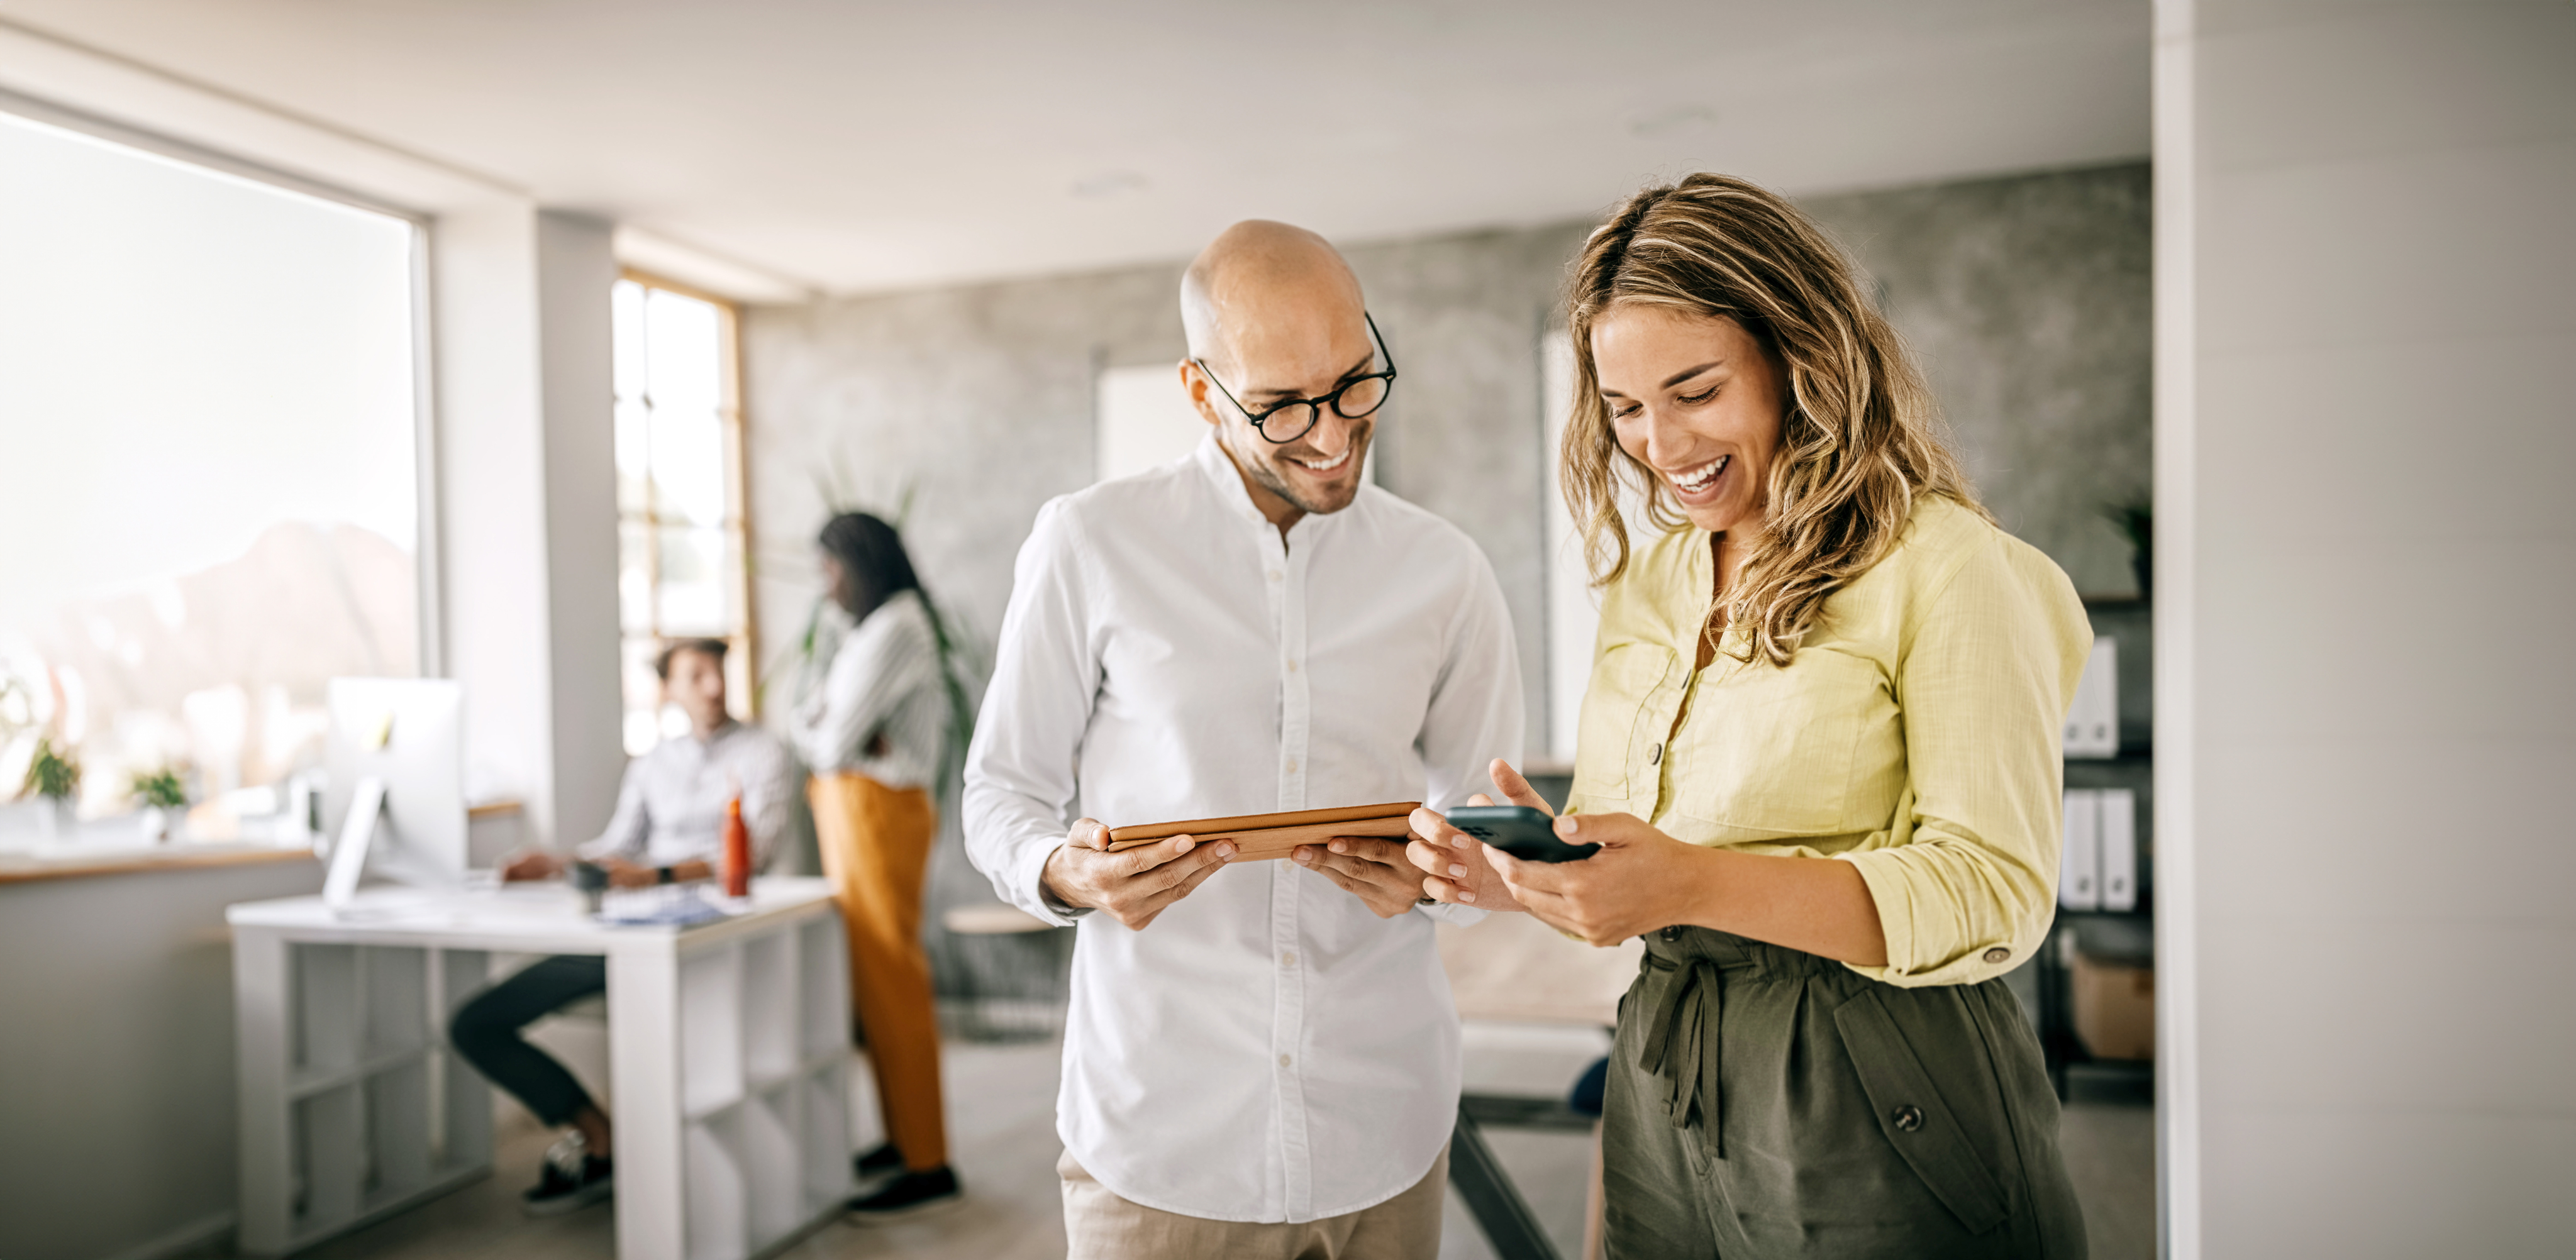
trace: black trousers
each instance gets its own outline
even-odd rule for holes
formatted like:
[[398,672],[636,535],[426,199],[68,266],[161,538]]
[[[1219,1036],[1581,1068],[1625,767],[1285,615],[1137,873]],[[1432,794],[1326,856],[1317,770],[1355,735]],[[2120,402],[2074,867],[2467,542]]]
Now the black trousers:
[[450,1041],[458,1052],[492,1083],[513,1095],[550,1128],[567,1125],[592,1100],[573,1075],[551,1056],[529,1044],[521,1035],[526,1026],[572,1003],[606,991],[606,958],[594,955],[550,956],[483,990],[458,1009],[450,1024]]

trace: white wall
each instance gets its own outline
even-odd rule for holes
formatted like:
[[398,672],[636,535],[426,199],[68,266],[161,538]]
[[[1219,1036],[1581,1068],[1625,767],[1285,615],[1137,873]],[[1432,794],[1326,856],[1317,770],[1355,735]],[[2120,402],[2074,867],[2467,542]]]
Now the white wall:
[[239,901],[316,893],[322,881],[319,865],[297,862],[166,870],[0,885],[0,1135],[0,1255],[13,1260],[135,1260],[197,1249],[231,1229],[237,1201],[234,1007],[225,905]]
[[2576,522],[2565,480],[2576,463],[2576,409],[2565,378],[2576,338],[2576,6],[2565,3],[2328,4],[2166,0],[2158,46],[2159,320],[2159,776],[2169,1253],[2178,1257],[2568,1255],[2567,1192],[2576,1185],[2576,899],[2566,786],[2576,768]]

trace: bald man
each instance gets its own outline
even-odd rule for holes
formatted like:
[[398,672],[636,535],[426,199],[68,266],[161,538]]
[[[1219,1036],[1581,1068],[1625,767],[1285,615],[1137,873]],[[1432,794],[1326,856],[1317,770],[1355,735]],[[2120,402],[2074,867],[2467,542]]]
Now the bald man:
[[1191,354],[1178,372],[1209,433],[1187,459],[1049,502],[1021,553],[988,698],[968,760],[963,813],[970,856],[1007,901],[1078,932],[1059,1108],[1064,1203],[1072,1257],[1413,1258],[1437,1253],[1449,1137],[1459,1089],[1459,1026],[1434,946],[1433,919],[1468,921],[1481,912],[1427,902],[1399,841],[1347,838],[1298,849],[1290,861],[1236,862],[1233,845],[1178,836],[1128,852],[1106,853],[1103,827],[1417,799],[1445,809],[1477,790],[1484,766],[1521,746],[1520,680],[1504,602],[1487,560],[1457,528],[1361,480],[1366,455],[1396,375],[1353,274],[1332,246],[1306,230],[1256,220],[1224,232],[1190,267],[1180,294]]

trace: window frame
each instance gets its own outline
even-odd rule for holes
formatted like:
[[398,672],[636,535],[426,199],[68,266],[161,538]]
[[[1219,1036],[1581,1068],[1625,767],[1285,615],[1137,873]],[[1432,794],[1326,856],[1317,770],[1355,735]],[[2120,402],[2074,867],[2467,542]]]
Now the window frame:
[[[714,306],[720,314],[717,417],[727,466],[727,513],[718,528],[730,533],[739,550],[734,558],[732,599],[739,615],[735,631],[722,637],[728,643],[729,665],[727,672],[729,707],[738,721],[757,722],[762,714],[755,666],[759,644],[757,610],[752,601],[753,538],[749,498],[747,416],[741,381],[743,304],[718,294],[635,267],[620,265],[618,281],[634,283],[648,292],[657,289]],[[653,594],[645,603],[652,627],[642,632],[626,624],[622,598],[620,609],[620,646],[621,668],[627,645],[641,639],[666,644],[673,637],[660,626],[659,531],[664,525],[649,494],[643,510],[634,513],[621,501],[615,506],[617,527],[638,523],[646,530],[645,561]],[[617,423],[612,406],[612,442]]]

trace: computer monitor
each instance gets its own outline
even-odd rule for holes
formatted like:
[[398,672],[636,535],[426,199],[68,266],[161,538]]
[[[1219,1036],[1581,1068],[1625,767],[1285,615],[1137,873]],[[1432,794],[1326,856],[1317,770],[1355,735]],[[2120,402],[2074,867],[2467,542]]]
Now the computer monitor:
[[468,862],[461,688],[454,680],[337,678],[327,684],[326,786],[322,825],[334,842],[324,895],[335,903],[345,903],[366,871],[413,885],[441,886],[460,883]]

